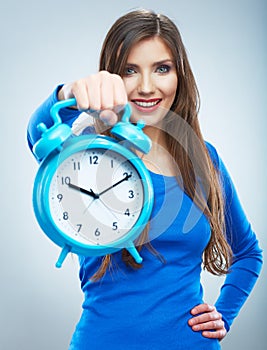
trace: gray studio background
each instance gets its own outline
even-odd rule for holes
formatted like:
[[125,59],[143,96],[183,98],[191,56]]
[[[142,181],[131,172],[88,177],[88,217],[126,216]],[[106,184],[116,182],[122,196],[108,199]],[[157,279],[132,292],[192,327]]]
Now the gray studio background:
[[[1,52],[0,56],[1,140],[1,203],[0,302],[0,350],[65,350],[80,314],[82,295],[79,288],[77,259],[68,257],[60,271],[54,265],[60,249],[47,239],[37,224],[32,210],[31,197],[33,181],[38,166],[26,146],[26,127],[31,113],[48,95],[58,83],[71,81],[97,71],[100,46],[105,34],[115,19],[129,10],[139,7],[150,8],[168,15],[173,19],[180,29],[199,88],[202,101],[200,116],[204,137],[215,145],[227,165],[236,185],[244,207],[265,251],[267,247],[266,240],[266,139],[267,43],[266,39],[267,5],[266,0],[260,0],[144,1],[103,1],[75,0],[18,1],[11,0],[0,3],[0,22]],[[252,294],[222,345],[222,350],[264,350],[266,345],[266,267]],[[214,278],[204,274],[206,300],[212,303],[216,298],[222,279]]]

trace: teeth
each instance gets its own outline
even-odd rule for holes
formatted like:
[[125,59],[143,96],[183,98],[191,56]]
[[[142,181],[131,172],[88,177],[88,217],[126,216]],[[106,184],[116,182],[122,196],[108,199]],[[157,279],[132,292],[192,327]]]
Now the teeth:
[[150,107],[154,106],[160,101],[158,100],[159,101],[149,102],[145,102],[141,101],[143,102],[139,101],[134,101],[136,105],[137,104],[139,106],[147,108]]

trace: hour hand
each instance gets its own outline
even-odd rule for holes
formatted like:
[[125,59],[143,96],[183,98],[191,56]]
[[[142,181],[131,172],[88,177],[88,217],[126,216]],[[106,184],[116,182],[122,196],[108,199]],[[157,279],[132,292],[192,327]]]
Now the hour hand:
[[88,190],[85,189],[71,183],[68,184],[69,187],[79,191],[92,197],[95,199],[98,199],[99,197],[99,195],[95,193],[94,192],[92,189]]

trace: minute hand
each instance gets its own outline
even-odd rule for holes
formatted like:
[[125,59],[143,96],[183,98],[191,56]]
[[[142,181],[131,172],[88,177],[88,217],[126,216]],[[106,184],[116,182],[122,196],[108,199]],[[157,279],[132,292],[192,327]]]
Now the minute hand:
[[111,186],[104,190],[100,193],[97,195],[100,196],[116,186],[120,184],[125,181],[126,181],[132,176],[131,174],[127,174],[125,177]]

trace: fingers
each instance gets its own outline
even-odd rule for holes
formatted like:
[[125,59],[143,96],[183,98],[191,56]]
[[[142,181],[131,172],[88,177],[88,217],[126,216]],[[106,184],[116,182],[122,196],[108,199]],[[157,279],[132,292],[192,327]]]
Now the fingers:
[[191,312],[192,315],[196,315],[188,321],[188,322],[191,327],[193,331],[202,331],[202,336],[209,338],[216,338],[220,340],[223,339],[227,332],[225,328],[224,322],[222,319],[222,315],[217,311],[215,307],[207,304],[200,304],[192,309]]
[[196,306],[191,310],[191,314],[194,315],[195,315],[205,312],[210,312],[216,310],[215,306],[210,305],[206,303],[202,303],[204,304],[200,304]]
[[113,86],[114,102],[114,106],[119,106],[124,105],[126,104],[128,100],[126,91],[123,80],[122,79],[120,76],[113,74]]
[[124,106],[127,102],[127,95],[125,87],[122,79],[119,75],[115,74],[111,74],[107,72],[99,72],[100,76],[102,73],[102,77],[101,94],[102,104],[100,109],[104,109],[117,106]]
[[114,125],[117,121],[118,118],[116,113],[111,110],[104,110],[100,112],[99,116],[100,118],[105,124],[110,125]]
[[209,338],[221,340],[226,336],[227,332],[225,328],[220,330],[214,331],[203,331],[202,334],[204,337]]
[[97,110],[111,109],[115,106],[121,105],[125,105],[127,102],[127,96],[123,81],[120,76],[116,74],[112,74],[106,71],[101,71],[96,74],[91,75],[87,77],[68,84],[64,85],[60,97],[66,99],[73,97],[75,97],[77,101],[78,108],[82,110],[90,109]]
[[123,81],[119,75],[110,73],[106,71],[100,71],[98,73],[65,85],[62,88],[59,93],[59,99],[66,99],[75,97],[77,102],[77,106],[79,110],[101,110],[100,117],[106,124],[114,124],[117,120],[117,115],[112,109],[117,106],[124,106],[127,102],[127,95]]

